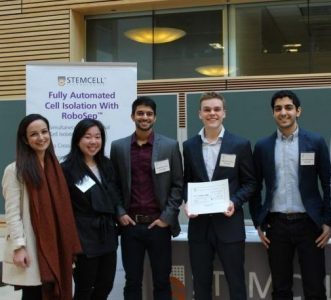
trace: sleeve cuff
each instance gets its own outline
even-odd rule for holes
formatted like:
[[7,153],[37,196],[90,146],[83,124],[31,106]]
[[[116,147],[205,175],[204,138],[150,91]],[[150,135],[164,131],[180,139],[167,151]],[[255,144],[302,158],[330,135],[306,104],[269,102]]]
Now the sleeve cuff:
[[25,247],[26,245],[25,239],[23,238],[17,238],[19,239],[15,239],[13,242],[13,250],[16,250],[22,247]]

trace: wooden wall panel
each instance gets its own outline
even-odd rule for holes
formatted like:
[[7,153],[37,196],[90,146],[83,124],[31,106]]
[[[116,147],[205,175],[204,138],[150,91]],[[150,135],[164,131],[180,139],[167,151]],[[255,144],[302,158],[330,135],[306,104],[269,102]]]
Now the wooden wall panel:
[[8,0],[6,1],[0,1],[0,16],[2,15],[17,14],[21,13],[21,0]]
[[[0,99],[25,99],[25,66],[27,61],[41,61],[45,60],[60,61],[69,61],[70,57],[70,5],[77,4],[77,1],[47,1],[35,0],[31,1],[21,0],[9,0],[5,1],[0,1]],[[45,8],[40,11],[40,7]]]

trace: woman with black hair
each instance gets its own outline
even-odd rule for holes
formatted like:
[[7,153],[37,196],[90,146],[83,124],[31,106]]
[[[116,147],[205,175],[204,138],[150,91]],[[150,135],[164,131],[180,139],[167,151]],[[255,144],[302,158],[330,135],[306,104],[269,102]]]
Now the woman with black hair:
[[80,244],[73,215],[69,192],[62,170],[56,158],[49,130],[48,120],[39,114],[30,114],[22,119],[19,125],[17,133],[16,161],[6,167],[2,182],[5,205],[5,215],[7,227],[7,231],[4,248],[3,273],[2,281],[22,290],[22,300],[72,300],[72,266],[75,255],[81,251]]
[[69,188],[71,196],[74,213],[82,247],[84,252],[77,257],[76,266],[74,271],[75,291],[74,299],[81,300],[106,300],[112,288],[116,269],[116,251],[118,243],[117,238],[115,218],[115,211],[118,200],[118,195],[113,185],[113,174],[111,161],[104,156],[105,140],[105,131],[104,127],[100,121],[92,119],[83,119],[75,126],[71,142],[71,149],[62,165]]

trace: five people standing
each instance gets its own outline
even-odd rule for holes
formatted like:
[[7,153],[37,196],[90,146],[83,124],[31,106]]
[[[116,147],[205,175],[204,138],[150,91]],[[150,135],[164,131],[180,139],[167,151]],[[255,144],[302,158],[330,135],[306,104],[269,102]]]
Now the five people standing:
[[[250,142],[225,130],[223,123],[227,111],[223,95],[213,92],[204,93],[200,99],[199,117],[203,124],[201,132],[183,143],[184,177],[178,142],[154,132],[153,126],[156,121],[156,103],[148,97],[139,97],[133,102],[131,118],[135,124],[135,132],[129,136],[112,142],[110,160],[104,156],[105,130],[101,122],[91,119],[84,119],[77,124],[73,133],[70,151],[62,164],[63,174],[54,152],[47,119],[37,114],[27,115],[18,127],[16,161],[7,167],[2,181],[8,234],[6,239],[3,267],[3,282],[23,289],[23,299],[52,299],[71,300],[72,262],[76,259],[74,272],[75,289],[74,300],[106,300],[112,288],[116,270],[117,222],[120,226],[122,259],[125,272],[124,300],[142,300],[142,282],[145,256],[148,252],[153,278],[153,294],[155,300],[172,300],[170,278],[172,263],[171,236],[177,236],[180,231],[178,216],[181,203],[188,200],[188,183],[206,182],[227,179],[229,184],[230,204],[224,213],[189,214],[188,240],[195,300],[212,300],[213,263],[215,254],[220,258],[228,285],[231,300],[247,300],[244,269],[245,255],[245,233],[243,204],[248,201],[251,215],[260,238],[268,253],[273,288],[272,300],[293,300],[293,261],[296,251],[299,257],[305,300],[327,299],[324,283],[325,273],[325,247],[331,235],[330,179],[331,173],[329,151],[323,138],[298,126],[297,120],[301,113],[300,99],[291,91],[282,90],[274,94],[271,101],[272,112],[278,130],[270,136],[257,142],[252,156]],[[264,185],[266,190],[264,202],[261,193]]]

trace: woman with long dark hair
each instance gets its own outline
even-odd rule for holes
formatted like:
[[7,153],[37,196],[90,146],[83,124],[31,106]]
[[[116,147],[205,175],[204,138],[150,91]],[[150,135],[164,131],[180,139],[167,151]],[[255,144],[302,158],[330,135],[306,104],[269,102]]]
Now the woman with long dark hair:
[[22,119],[19,125],[17,133],[16,156],[16,162],[11,163],[5,170],[2,182],[5,205],[5,215],[7,227],[3,265],[3,282],[13,285],[17,288],[22,288],[22,300],[68,300],[72,299],[72,266],[75,255],[81,251],[80,244],[73,215],[69,192],[66,183],[62,170],[56,158],[50,134],[48,120],[39,114],[30,114]]
[[118,201],[118,195],[113,184],[113,174],[111,161],[104,156],[105,140],[105,131],[104,127],[100,121],[92,119],[83,119],[75,126],[72,137],[70,151],[62,165],[71,196],[73,208],[80,239],[82,245],[83,253],[77,256],[76,267],[74,271],[75,290],[74,299],[81,300],[88,300],[93,299],[106,300],[112,288],[116,269],[116,251],[118,243],[117,238],[115,218],[115,212]]

